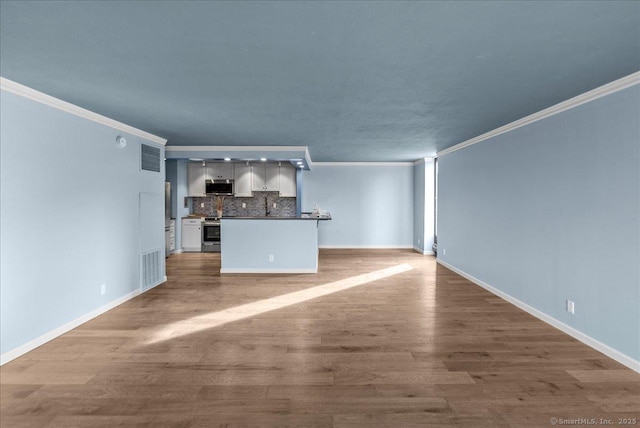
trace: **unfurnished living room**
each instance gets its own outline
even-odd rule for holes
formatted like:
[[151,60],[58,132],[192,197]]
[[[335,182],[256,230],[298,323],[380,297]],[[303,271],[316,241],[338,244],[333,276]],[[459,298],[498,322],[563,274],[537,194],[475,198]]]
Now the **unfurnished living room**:
[[637,426],[640,420],[640,1],[10,1],[0,0],[0,427],[462,427]]

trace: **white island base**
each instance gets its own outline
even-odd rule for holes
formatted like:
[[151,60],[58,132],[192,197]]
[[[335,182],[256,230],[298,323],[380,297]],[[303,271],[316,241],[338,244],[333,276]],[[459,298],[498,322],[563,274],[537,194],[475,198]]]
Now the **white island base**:
[[221,218],[221,273],[316,273],[318,269],[318,220],[306,218],[281,218],[275,219],[259,218],[255,219],[247,218]]

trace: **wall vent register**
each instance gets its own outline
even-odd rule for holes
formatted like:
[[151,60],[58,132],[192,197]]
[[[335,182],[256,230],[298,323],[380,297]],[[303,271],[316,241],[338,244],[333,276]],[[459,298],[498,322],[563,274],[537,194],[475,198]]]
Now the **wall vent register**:
[[160,149],[156,147],[149,145],[145,144],[141,144],[141,169],[154,172],[160,172]]
[[161,262],[162,258],[162,252],[158,250],[159,251],[152,251],[141,255],[141,287],[143,290],[159,284],[163,278],[163,266]]

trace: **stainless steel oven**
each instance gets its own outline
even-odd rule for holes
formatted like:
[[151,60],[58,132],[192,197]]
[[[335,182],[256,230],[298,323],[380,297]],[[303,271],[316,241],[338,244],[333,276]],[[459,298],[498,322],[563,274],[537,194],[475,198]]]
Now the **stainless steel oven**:
[[202,228],[202,252],[221,252],[221,240],[220,242],[221,234],[220,223],[219,219],[215,218],[207,217],[203,223]]

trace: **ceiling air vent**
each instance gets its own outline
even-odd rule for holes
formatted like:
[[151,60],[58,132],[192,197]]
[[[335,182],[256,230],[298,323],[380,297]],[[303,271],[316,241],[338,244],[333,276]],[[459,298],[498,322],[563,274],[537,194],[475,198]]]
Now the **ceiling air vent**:
[[141,166],[142,170],[152,171],[155,172],[160,172],[160,149],[150,145],[145,144],[141,144]]

